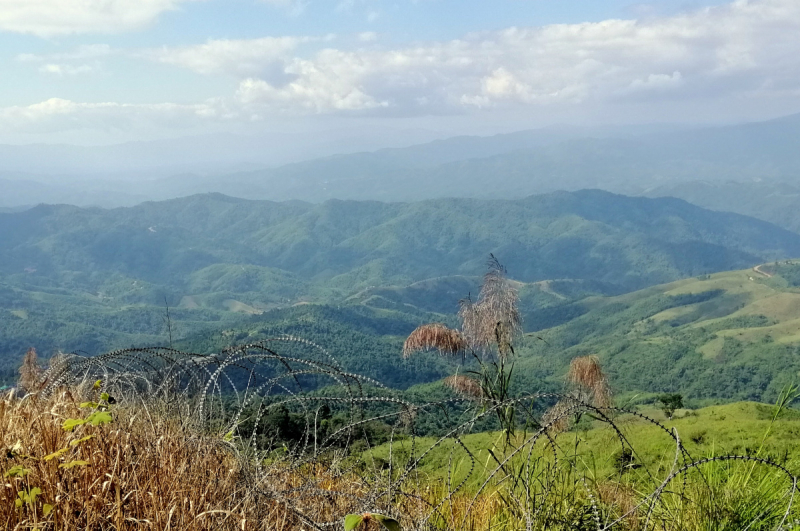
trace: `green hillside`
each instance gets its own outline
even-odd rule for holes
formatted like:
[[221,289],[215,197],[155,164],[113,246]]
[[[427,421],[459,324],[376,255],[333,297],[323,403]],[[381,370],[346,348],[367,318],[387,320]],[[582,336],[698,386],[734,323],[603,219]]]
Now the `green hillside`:
[[[800,457],[796,441],[800,433],[800,412],[794,409],[785,409],[775,418],[776,408],[770,405],[750,402],[739,402],[690,410],[680,410],[672,420],[666,419],[661,412],[642,407],[642,412],[661,423],[670,430],[676,429],[686,450],[695,458],[723,454],[756,455],[796,467]],[[559,435],[557,439],[563,450],[581,453],[586,463],[592,463],[595,478],[614,478],[619,474],[618,467],[620,450],[618,434],[606,424],[599,422],[586,422],[581,429]],[[675,443],[660,427],[630,415],[624,415],[616,420],[626,439],[636,449],[635,464],[655,470],[674,459]],[[496,465],[492,459],[487,460],[489,448],[499,453],[501,434],[494,432],[468,434],[461,440],[476,457],[477,472],[470,481],[479,484]],[[444,478],[454,462],[459,464],[463,475],[470,463],[452,446],[436,446],[423,462],[420,470],[437,478]],[[410,452],[410,444],[404,441],[391,448],[401,461]],[[388,445],[382,445],[366,455],[388,460]],[[437,439],[425,437],[415,441],[416,447],[428,449]]]
[[[521,369],[539,372],[550,370],[556,376],[574,356],[592,353],[598,354],[609,372],[615,389],[630,393],[680,392],[695,400],[773,400],[783,386],[800,378],[800,262],[782,262],[752,269],[701,276],[614,297],[593,297],[564,305],[572,311],[560,325],[535,332],[546,341],[528,341]],[[540,328],[536,322],[527,322],[529,330]]]
[[734,212],[764,220],[795,232],[800,232],[800,189],[791,179],[787,182],[777,181],[765,181],[759,180],[739,182],[733,181],[716,182],[710,181],[701,181],[663,185],[647,190],[644,195],[651,197],[677,197],[704,208],[720,211]]
[[408,203],[330,201],[320,205],[297,202],[250,201],[212,194],[110,210],[45,204],[22,212],[0,214],[0,314],[1,318],[0,366],[13,366],[25,349],[34,344],[46,356],[55,349],[84,351],[93,354],[114,348],[168,343],[167,305],[174,340],[191,337],[203,331],[230,328],[264,312],[309,303],[366,307],[412,314],[454,314],[458,299],[476,290],[489,252],[499,256],[520,286],[526,320],[545,328],[579,316],[583,307],[571,302],[592,295],[613,295],[652,285],[800,254],[800,236],[752,218],[704,210],[675,199],[630,198],[596,190],[535,196],[513,201],[456,199]]
[[182,295],[196,295],[192,290],[263,294],[265,304],[303,294],[309,282],[340,296],[371,286],[405,284],[440,276],[479,273],[489,252],[501,257],[516,279],[525,282],[562,278],[602,281],[633,289],[688,276],[749,266],[764,260],[800,255],[800,235],[742,216],[708,211],[674,199],[633,198],[592,190],[570,193],[562,192],[509,201],[455,199],[406,203],[329,201],[321,205],[240,200],[213,194],[110,210],[42,205],[21,213],[0,215],[0,274],[7,283],[100,289],[114,274],[175,289]]

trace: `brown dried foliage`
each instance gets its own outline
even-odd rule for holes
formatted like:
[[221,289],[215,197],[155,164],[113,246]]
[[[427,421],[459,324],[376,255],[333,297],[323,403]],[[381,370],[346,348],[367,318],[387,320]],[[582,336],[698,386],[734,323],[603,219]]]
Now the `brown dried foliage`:
[[[103,530],[166,529],[195,531],[228,530],[296,530],[304,527],[302,520],[288,505],[319,521],[335,520],[352,508],[348,496],[360,496],[366,488],[359,478],[336,476],[322,466],[299,473],[272,467],[269,475],[253,473],[252,465],[219,438],[207,437],[144,409],[114,409],[114,421],[104,426],[83,425],[70,433],[61,428],[64,418],[81,418],[87,413],[67,391],[47,400],[31,397],[21,400],[9,396],[0,401],[0,444],[6,459],[1,471],[7,472],[17,465],[29,471],[22,477],[7,477],[0,489],[0,520],[4,529],[77,530]],[[345,496],[307,496],[302,489],[293,495],[291,489],[308,483],[310,477],[325,492],[340,492]],[[35,487],[42,490],[34,505],[14,506],[19,492],[28,492]],[[59,465],[85,460],[88,464],[66,468]],[[264,492],[286,492],[283,497],[265,496]],[[44,503],[54,507],[46,517],[43,513]],[[45,457],[66,448],[65,452],[49,459]],[[70,444],[88,436],[93,437],[74,445]]]
[[30,347],[23,358],[23,362],[19,370],[19,375],[18,385],[27,392],[34,392],[38,390],[39,381],[42,374],[42,369],[38,362],[37,349]]
[[411,333],[406,340],[403,347],[403,357],[407,358],[417,351],[433,350],[437,350],[444,355],[455,355],[464,352],[467,347],[467,343],[461,333],[456,330],[451,329],[442,324],[434,323],[420,326]]
[[485,274],[483,284],[477,301],[466,299],[460,301],[459,317],[462,323],[462,331],[472,347],[477,350],[487,349],[496,344],[500,356],[506,357],[513,352],[513,342],[521,334],[522,320],[518,305],[518,294],[506,277],[506,271],[492,255],[489,265],[489,271]]
[[444,384],[448,387],[461,395],[466,397],[479,399],[483,397],[483,391],[480,383],[474,379],[463,375],[454,375],[444,379]]
[[567,412],[580,403],[587,403],[599,408],[612,407],[613,399],[606,375],[604,374],[598,357],[592,355],[575,358],[571,361],[566,380],[568,397],[561,399],[543,415],[543,424],[548,425],[551,432],[556,433],[567,431],[570,426],[571,415]]
[[569,410],[575,403],[570,400],[561,400],[545,412],[542,418],[542,424],[547,427],[548,431],[552,434],[562,433],[567,431],[570,426],[570,417]]
[[598,357],[593,355],[578,357],[572,360],[567,375],[567,383],[580,391],[587,391],[590,395],[592,404],[596,407],[610,407],[613,403],[611,390],[609,386],[607,378],[603,371]]

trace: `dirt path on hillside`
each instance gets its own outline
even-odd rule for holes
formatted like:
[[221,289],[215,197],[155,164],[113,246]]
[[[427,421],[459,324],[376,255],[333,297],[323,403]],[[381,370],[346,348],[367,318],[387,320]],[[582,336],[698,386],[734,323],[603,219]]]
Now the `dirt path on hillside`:
[[761,268],[762,268],[764,264],[753,267],[753,270],[758,273],[766,277],[767,278],[772,278],[773,275],[762,270]]

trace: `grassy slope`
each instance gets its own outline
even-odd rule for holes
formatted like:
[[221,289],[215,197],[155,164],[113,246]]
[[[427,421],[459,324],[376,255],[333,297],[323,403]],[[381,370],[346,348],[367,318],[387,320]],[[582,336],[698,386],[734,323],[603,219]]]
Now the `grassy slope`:
[[[557,373],[575,356],[591,353],[598,354],[611,375],[612,382],[618,390],[654,393],[670,391],[681,392],[694,399],[731,399],[772,400],[784,385],[796,379],[800,371],[800,290],[787,280],[800,266],[783,266],[771,276],[753,270],[727,272],[680,281],[610,298],[594,297],[568,305],[578,317],[567,319],[561,325],[535,333],[548,341],[528,340],[519,370],[541,371],[543,366]],[[537,323],[528,323],[534,330]]]
[[[668,421],[661,412],[646,408],[642,411],[661,423],[670,430],[676,429],[682,443],[694,459],[715,455],[756,455],[782,463],[800,464],[800,450],[796,443],[800,433],[800,412],[796,410],[784,410],[773,424],[774,407],[765,404],[750,402],[739,402],[731,404],[712,406],[696,410],[679,410],[672,421]],[[584,464],[590,467],[596,480],[617,476],[616,461],[620,454],[620,445],[617,433],[605,424],[595,422],[582,424],[580,429],[558,435],[556,440],[563,455],[574,453],[576,446]],[[616,423],[627,440],[636,452],[634,462],[656,471],[665,463],[669,466],[675,455],[675,443],[661,428],[644,420],[627,415],[616,418]],[[481,482],[488,471],[497,466],[487,450],[491,449],[498,455],[502,454],[503,436],[495,431],[465,435],[462,442],[475,454],[478,473],[470,482]],[[420,471],[439,477],[446,475],[449,463],[467,463],[466,454],[450,441],[431,451],[421,463]],[[422,437],[415,442],[416,452],[430,448],[437,440],[430,437]],[[410,443],[399,443],[394,449],[395,454],[406,456],[411,449]],[[372,455],[382,459],[388,459],[388,446],[376,447]]]

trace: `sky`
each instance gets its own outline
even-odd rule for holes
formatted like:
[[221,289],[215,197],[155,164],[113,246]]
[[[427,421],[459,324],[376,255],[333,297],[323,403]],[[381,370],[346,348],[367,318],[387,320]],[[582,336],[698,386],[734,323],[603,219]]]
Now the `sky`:
[[0,0],[0,142],[97,144],[220,133],[312,135],[320,131],[359,130],[391,135],[393,131],[432,131],[439,135],[495,133],[559,124],[728,123],[765,119],[800,112],[800,0],[656,0],[638,4],[625,0]]

